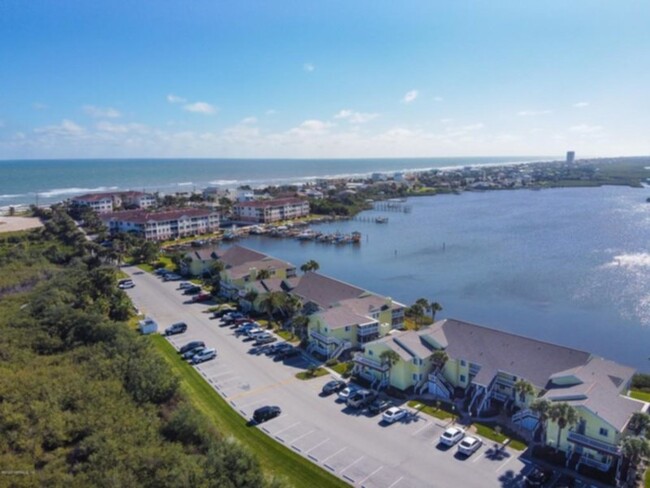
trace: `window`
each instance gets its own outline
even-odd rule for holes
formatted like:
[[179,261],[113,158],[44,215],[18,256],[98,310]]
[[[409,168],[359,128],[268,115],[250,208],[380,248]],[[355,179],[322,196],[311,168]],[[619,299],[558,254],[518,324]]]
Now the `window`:
[[466,379],[465,375],[460,375],[460,381],[461,383],[465,383]]
[[460,363],[461,366],[464,367],[466,366],[466,362],[465,360],[461,360]]
[[368,354],[372,356],[373,354],[374,356],[374,354],[373,350],[368,350]]
[[601,427],[599,431],[599,434],[602,436],[607,437],[608,435],[608,429],[603,428]]
[[345,329],[346,332],[349,332],[350,330],[350,326],[346,326]]

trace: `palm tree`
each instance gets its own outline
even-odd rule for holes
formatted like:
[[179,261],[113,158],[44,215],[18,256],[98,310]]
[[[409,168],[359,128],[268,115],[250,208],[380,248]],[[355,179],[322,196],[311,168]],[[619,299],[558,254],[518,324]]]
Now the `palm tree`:
[[437,312],[439,312],[443,310],[443,308],[440,303],[436,302],[430,302],[430,307],[432,319],[435,323],[435,317]]
[[270,328],[272,325],[273,315],[277,313],[282,310],[285,304],[286,300],[286,296],[283,292],[277,291],[273,291],[264,295],[264,296],[260,302],[260,306],[263,311],[267,314]]
[[560,441],[562,429],[575,424],[578,422],[578,415],[576,409],[565,402],[560,403],[552,404],[551,408],[549,412],[549,417],[553,422],[557,423],[558,430],[556,446],[556,450],[559,450]]
[[546,434],[546,428],[549,417],[550,410],[552,405],[548,400],[544,399],[538,399],[533,401],[529,408],[538,418],[539,422],[539,426],[542,430],[542,444],[545,444]]
[[650,427],[650,414],[641,412],[635,412],[630,419],[628,423],[628,429],[636,435],[643,435],[646,430]]
[[421,304],[420,304],[416,302],[408,309],[409,314],[414,318],[416,329],[419,329],[420,325],[419,321],[424,314],[424,310]]
[[432,365],[433,363],[436,372],[442,369],[446,363],[449,359],[448,354],[443,350],[437,350],[433,352],[431,357]]
[[626,437],[623,441],[621,448],[623,456],[628,462],[627,481],[632,482],[636,476],[636,473],[642,468],[643,459],[650,457],[650,441],[641,437]]
[[302,303],[300,299],[296,295],[290,294],[285,294],[285,302],[283,312],[287,320],[291,320],[296,314],[302,310]]
[[516,402],[525,403],[528,396],[535,394],[535,389],[533,385],[526,380],[520,379],[515,383],[513,388],[516,396]]
[[310,260],[300,266],[301,272],[305,273],[309,271],[317,271],[321,268],[320,267],[319,263],[314,260]]
[[271,277],[271,273],[269,269],[267,268],[266,268],[259,270],[257,273],[257,280],[263,280],[268,279]]
[[309,317],[305,315],[299,315],[294,317],[291,321],[291,325],[293,329],[293,334],[300,338],[301,342],[305,340],[306,336],[306,332],[308,328],[309,322]]
[[384,372],[384,376],[390,375],[390,369],[401,359],[399,355],[394,351],[389,349],[382,352],[379,356],[379,358],[382,364],[387,364],[389,367],[388,371]]

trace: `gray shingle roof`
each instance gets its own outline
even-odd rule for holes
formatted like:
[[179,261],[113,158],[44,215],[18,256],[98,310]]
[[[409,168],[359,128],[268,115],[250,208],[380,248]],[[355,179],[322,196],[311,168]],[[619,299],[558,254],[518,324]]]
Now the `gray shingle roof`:
[[540,389],[545,388],[550,376],[555,373],[586,364],[590,357],[590,353],[525,337],[506,332],[452,319],[435,322],[429,329],[434,339],[442,336],[448,345],[446,350],[450,357],[461,359],[480,365],[481,369],[473,381],[479,384],[486,384],[500,371],[524,378]]
[[315,272],[306,272],[299,280],[292,292],[300,297],[305,302],[310,301],[315,303],[323,308],[327,308],[343,300],[358,297],[365,292],[363,289],[323,275]]
[[267,255],[238,245],[234,245],[225,251],[218,253],[219,259],[223,262],[226,267],[231,267],[238,266],[247,262],[258,261],[268,257]]

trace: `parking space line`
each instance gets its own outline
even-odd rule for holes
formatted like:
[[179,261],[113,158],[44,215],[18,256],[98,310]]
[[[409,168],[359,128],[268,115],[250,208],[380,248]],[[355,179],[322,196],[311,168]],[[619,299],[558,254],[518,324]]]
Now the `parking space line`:
[[243,392],[238,395],[234,396],[235,399],[244,396],[256,393],[262,391],[264,391],[282,386],[292,382],[299,381],[296,377],[292,377],[285,380],[268,385],[262,386],[258,388]]
[[425,425],[424,425],[416,430],[413,434],[410,435],[414,436],[416,435],[426,428],[429,427],[428,421],[425,420]]
[[494,471],[497,473],[507,465],[515,456],[512,456],[512,455],[507,459]]
[[343,469],[340,470],[341,474],[342,473],[353,466],[354,465],[361,460],[365,458],[365,456],[361,456],[356,460]]
[[324,463],[328,460],[340,453],[347,449],[347,446],[340,449],[340,450],[334,453],[323,460],[323,464]]
[[224,371],[218,374],[213,375],[214,378],[216,378],[220,376],[223,376],[227,374],[231,374],[233,372],[230,370],[226,371]]
[[[472,460],[472,463],[475,463],[484,457],[483,453],[482,452],[481,456],[476,456],[476,458]],[[476,454],[480,451],[478,450],[473,454]]]
[[316,431],[314,430],[316,429],[312,429],[312,430],[302,435],[301,435],[294,439],[289,442],[294,443],[303,438]]
[[302,422],[298,421],[291,425],[282,429],[274,434],[276,436],[287,430],[300,424]]
[[390,485],[389,486],[388,488],[391,488],[401,481],[404,477],[405,476],[400,476],[397,480]]
[[326,439],[312,447],[307,451],[306,452],[308,453],[319,447],[324,444],[330,440],[330,438],[328,438]]
[[357,483],[360,485],[366,481],[371,477],[380,471],[385,466],[380,466],[374,471],[368,475],[360,481]]

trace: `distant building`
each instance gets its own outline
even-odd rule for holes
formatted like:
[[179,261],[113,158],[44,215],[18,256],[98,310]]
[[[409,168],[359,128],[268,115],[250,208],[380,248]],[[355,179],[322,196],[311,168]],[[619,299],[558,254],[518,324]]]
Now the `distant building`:
[[568,151],[566,154],[566,163],[569,164],[573,164],[575,160],[575,152],[573,151]]
[[143,210],[132,210],[104,213],[100,217],[111,233],[122,232],[134,233],[148,240],[165,240],[208,233],[219,229],[220,219],[219,213],[211,209],[189,208],[185,209],[170,209],[158,212],[150,212]]
[[260,201],[240,202],[236,203],[233,208],[234,213],[237,220],[246,222],[267,223],[297,218],[309,215],[310,208],[308,200],[296,198],[284,198],[278,199]]
[[155,196],[147,193],[135,191],[127,191],[123,192],[99,193],[87,194],[71,198],[72,205],[85,206],[89,207],[98,213],[104,213],[111,212],[118,208],[127,207],[145,209],[156,205],[156,200]]

